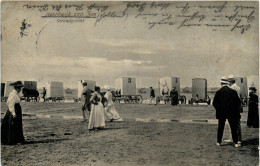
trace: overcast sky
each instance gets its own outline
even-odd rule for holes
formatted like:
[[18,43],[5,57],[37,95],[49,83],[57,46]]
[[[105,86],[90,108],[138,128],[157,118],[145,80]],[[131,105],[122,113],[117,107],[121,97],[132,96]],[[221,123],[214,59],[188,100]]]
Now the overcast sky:
[[[35,10],[26,10],[22,7],[23,3],[5,3],[2,7],[2,71],[1,76],[2,82],[6,81],[25,80],[37,80],[40,89],[47,80],[60,81],[64,82],[64,87],[77,88],[77,81],[82,79],[95,80],[102,86],[108,84],[114,87],[115,79],[121,76],[132,76],[137,78],[137,87],[147,87],[151,86],[158,87],[158,78],[165,76],[181,77],[181,87],[191,86],[192,78],[207,78],[209,87],[219,86],[219,80],[221,76],[226,75],[245,76],[258,75],[258,60],[259,56],[258,29],[258,5],[255,14],[256,19],[251,25],[251,30],[242,35],[239,31],[230,32],[230,30],[214,31],[208,28],[187,28],[177,29],[170,26],[158,26],[149,30],[146,22],[130,17],[125,21],[121,19],[116,20],[107,18],[100,22],[95,27],[95,19],[85,19],[83,23],[57,23],[57,18],[41,18],[42,13]],[[20,37],[20,27],[23,20],[32,25],[25,31],[28,36]]]

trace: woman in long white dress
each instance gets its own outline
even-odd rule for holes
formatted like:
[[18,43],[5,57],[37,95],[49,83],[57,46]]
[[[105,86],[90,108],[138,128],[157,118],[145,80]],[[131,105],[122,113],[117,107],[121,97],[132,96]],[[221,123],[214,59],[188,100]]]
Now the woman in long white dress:
[[107,91],[105,95],[104,96],[106,99],[107,100],[105,106],[105,115],[107,120],[110,121],[117,120],[121,119],[114,106],[114,103],[112,99],[113,99],[113,96],[110,90],[111,89],[109,85],[108,87],[106,84],[105,88]]
[[100,87],[95,87],[95,93],[94,91],[90,99],[91,105],[91,109],[89,121],[88,128],[89,130],[96,129],[103,129],[105,127],[105,123],[104,108],[102,103],[101,102],[102,98],[100,94]]

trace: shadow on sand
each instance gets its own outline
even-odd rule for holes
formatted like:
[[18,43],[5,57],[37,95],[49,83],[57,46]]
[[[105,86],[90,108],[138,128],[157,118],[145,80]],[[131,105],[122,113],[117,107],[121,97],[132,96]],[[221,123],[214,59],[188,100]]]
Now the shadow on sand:
[[259,138],[252,138],[254,139],[243,140],[242,144],[244,145],[242,146],[258,145],[259,145]]
[[34,140],[31,141],[29,140],[23,143],[24,145],[28,144],[32,144],[45,143],[56,143],[61,142],[66,140],[70,140],[68,139],[48,139],[44,140],[40,140],[32,141]]

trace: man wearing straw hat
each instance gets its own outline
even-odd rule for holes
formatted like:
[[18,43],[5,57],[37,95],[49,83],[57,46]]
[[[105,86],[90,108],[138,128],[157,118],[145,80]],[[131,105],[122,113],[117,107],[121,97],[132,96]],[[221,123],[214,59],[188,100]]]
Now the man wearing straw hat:
[[221,87],[216,93],[213,101],[213,105],[216,110],[216,119],[218,119],[217,141],[217,146],[220,146],[222,141],[223,133],[225,125],[226,120],[227,118],[231,129],[232,137],[235,147],[239,147],[238,140],[238,128],[237,128],[239,121],[240,117],[240,113],[238,109],[237,109],[241,104],[241,102],[237,94],[237,92],[229,87],[229,82],[227,78],[223,77],[221,79]]
[[91,109],[91,104],[90,100],[91,96],[91,91],[88,87],[87,89],[87,82],[83,82],[83,84],[82,82],[83,88],[81,96],[81,102],[82,110],[83,118],[83,122],[87,121],[86,117],[86,113],[88,117],[89,117]]
[[[238,96],[240,99],[241,100],[240,88],[236,83],[236,77],[235,79],[234,75],[230,75],[229,77],[228,75],[228,80],[230,83],[230,88],[236,91],[238,95]],[[237,124],[238,126],[237,125],[238,129],[238,143],[240,147],[241,145],[242,139],[241,124],[240,120],[239,118],[239,123]],[[243,111],[243,109],[241,105],[238,107],[239,112],[242,113]]]

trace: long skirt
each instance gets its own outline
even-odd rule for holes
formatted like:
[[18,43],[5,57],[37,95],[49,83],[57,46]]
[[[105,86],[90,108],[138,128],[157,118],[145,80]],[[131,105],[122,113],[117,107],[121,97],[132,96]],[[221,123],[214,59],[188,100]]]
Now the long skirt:
[[248,113],[247,126],[251,127],[252,126],[256,128],[260,127],[259,126],[259,118],[258,105],[253,103],[249,103],[249,109]]
[[120,117],[115,108],[113,104],[108,104],[105,108],[105,115],[107,120],[116,120],[120,119]]
[[177,105],[178,103],[178,96],[177,95],[173,95],[171,98],[171,105]]
[[15,111],[16,115],[15,119],[9,110],[7,110],[7,111],[2,122],[1,129],[1,143],[3,144],[14,145],[25,141],[23,133],[22,118],[22,112],[20,104],[15,104]]
[[92,104],[91,109],[89,121],[88,125],[88,129],[102,128],[105,127],[105,121],[104,108],[102,103],[100,102],[99,101],[97,105]]

